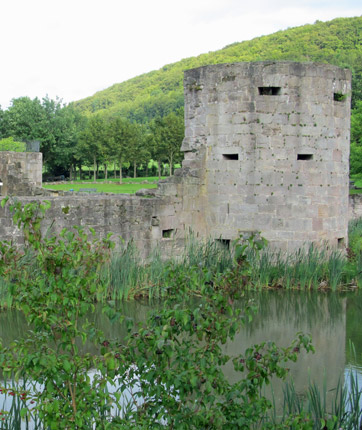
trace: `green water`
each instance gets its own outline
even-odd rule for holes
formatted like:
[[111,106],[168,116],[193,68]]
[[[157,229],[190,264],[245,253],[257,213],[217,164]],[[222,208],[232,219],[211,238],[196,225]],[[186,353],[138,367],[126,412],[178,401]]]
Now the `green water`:
[[[236,336],[234,341],[226,345],[227,352],[231,355],[244,350],[249,346],[267,340],[272,340],[282,346],[287,346],[297,332],[311,333],[316,354],[301,354],[297,363],[293,363],[289,366],[291,370],[291,374],[299,390],[305,391],[309,378],[323,384],[323,377],[327,379],[330,388],[336,386],[340,375],[345,373],[349,366],[353,366],[359,370],[362,378],[362,292],[329,293],[310,293],[279,290],[250,294],[259,309],[252,322],[243,328]],[[0,336],[5,344],[9,344],[13,340],[22,336],[27,329],[23,316],[15,311],[2,311],[0,315]],[[116,324],[111,324],[105,315],[97,311],[92,317],[96,323],[105,333],[105,338],[122,338],[124,334],[123,328]],[[145,303],[135,302],[123,303],[122,308],[125,314],[139,322],[144,321],[148,312],[154,307]],[[224,368],[226,372],[232,380],[235,376],[231,367]],[[354,351],[350,347],[354,344]]]

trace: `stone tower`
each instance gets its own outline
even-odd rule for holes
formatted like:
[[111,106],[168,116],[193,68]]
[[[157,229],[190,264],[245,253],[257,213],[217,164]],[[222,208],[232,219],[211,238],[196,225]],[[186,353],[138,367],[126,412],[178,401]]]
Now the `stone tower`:
[[185,228],[190,227],[201,235],[222,239],[226,243],[242,234],[259,231],[274,245],[285,250],[292,250],[313,242],[320,243],[325,241],[334,246],[344,247],[347,241],[349,168],[349,132],[351,81],[351,71],[324,64],[284,62],[257,62],[214,65],[185,71],[185,138],[182,146],[185,156],[178,186],[182,188],[182,206],[180,221]]

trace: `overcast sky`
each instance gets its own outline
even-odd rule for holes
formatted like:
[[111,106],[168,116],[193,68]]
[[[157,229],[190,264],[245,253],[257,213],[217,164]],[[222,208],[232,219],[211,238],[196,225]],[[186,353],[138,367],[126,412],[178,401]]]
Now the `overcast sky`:
[[362,0],[203,0],[0,0],[0,104],[3,109],[9,106],[11,99],[23,96],[42,98],[48,94],[50,98],[60,97],[66,103],[89,96],[114,84],[185,58],[220,49],[229,44],[246,40],[290,27],[313,23],[317,20],[325,21],[338,17],[362,16]]

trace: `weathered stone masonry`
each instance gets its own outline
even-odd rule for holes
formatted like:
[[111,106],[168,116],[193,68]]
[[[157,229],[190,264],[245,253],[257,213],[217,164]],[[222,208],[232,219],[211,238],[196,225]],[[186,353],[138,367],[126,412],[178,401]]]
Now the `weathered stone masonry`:
[[276,62],[259,62],[209,66],[187,71],[185,75],[185,121],[186,128],[183,149],[186,153],[183,166],[200,172],[197,198],[187,202],[188,192],[183,193],[187,225],[196,214],[197,223],[193,222],[194,229],[217,238],[234,239],[240,232],[261,231],[270,242],[283,249],[291,249],[302,246],[306,242],[320,242],[324,239],[334,245],[344,245],[347,235],[348,211],[348,184],[349,130],[351,79],[350,72],[333,66],[307,63]]
[[[48,216],[48,225],[54,220],[57,229],[76,224],[93,226],[101,237],[111,231],[128,241],[133,239],[145,257],[158,242],[167,254],[174,248],[178,249],[190,229],[202,237],[208,236],[228,242],[241,234],[259,231],[275,246],[285,250],[292,250],[306,243],[328,241],[331,245],[343,247],[346,243],[349,213],[348,197],[349,121],[350,115],[351,73],[335,66],[307,63],[277,62],[259,62],[216,65],[186,71],[184,83],[185,99],[185,138],[182,146],[185,156],[182,169],[177,170],[172,178],[162,181],[152,197],[132,196],[65,196],[51,198],[52,208]],[[18,234],[11,224],[8,213],[1,211],[0,237],[14,237]],[[353,206],[351,213],[358,213],[358,204]],[[61,210],[70,207],[67,215]]]
[[43,190],[41,190],[42,182],[42,154],[38,152],[12,152],[0,152],[0,180],[3,184],[1,188],[1,195],[29,195],[42,194]]

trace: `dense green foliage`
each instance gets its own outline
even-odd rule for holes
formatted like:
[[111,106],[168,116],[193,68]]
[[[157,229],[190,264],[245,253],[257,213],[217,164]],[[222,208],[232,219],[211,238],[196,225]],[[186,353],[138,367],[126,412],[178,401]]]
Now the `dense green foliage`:
[[362,173],[362,100],[358,100],[355,107],[352,112],[351,121],[351,130],[350,167],[350,171],[352,175]]
[[353,78],[352,83],[352,126],[351,169],[352,173],[362,172],[361,132],[362,122],[361,117],[362,85],[362,17],[354,18],[341,18],[326,22],[316,22],[315,24],[292,28],[269,35],[230,45],[220,50],[185,59],[173,64],[166,65],[162,69],[145,74],[115,85],[92,96],[74,103],[74,107],[87,115],[97,113],[106,116],[120,116],[139,123],[148,123],[155,118],[164,116],[179,109],[183,104],[183,72],[188,69],[211,64],[248,61],[283,60],[300,61],[310,61],[333,64],[342,67],[351,68]]
[[183,123],[183,70],[211,64],[246,61],[276,60],[309,61],[328,63],[350,68],[353,76],[352,87],[352,125],[351,170],[354,174],[362,171],[361,158],[361,130],[362,76],[362,17],[337,19],[294,28],[228,46],[220,50],[185,59],[173,64],[165,65],[162,69],[145,74],[115,85],[88,98],[64,106],[60,100],[19,98],[12,101],[12,105],[5,111],[0,110],[0,138],[12,137],[18,140],[40,140],[46,169],[50,176],[64,175],[73,177],[82,172],[82,166],[93,166],[95,179],[102,164],[105,174],[110,163],[117,163],[121,183],[124,168],[131,166],[135,177],[140,167],[145,171],[151,158],[159,163],[167,163],[171,174],[175,163],[181,160],[180,148],[184,132]]
[[[229,339],[233,339],[241,324],[252,316],[252,308],[248,304],[242,312],[234,303],[243,292],[236,281],[247,275],[248,264],[245,255],[248,245],[242,245],[235,251],[238,269],[217,280],[209,276],[208,282],[200,281],[190,273],[170,267],[167,276],[168,289],[165,303],[149,315],[145,324],[134,325],[133,321],[127,320],[127,339],[104,339],[104,334],[88,321],[87,315],[94,310],[94,302],[103,294],[104,284],[99,275],[100,264],[108,259],[112,243],[108,239],[88,241],[86,233],[80,228],[70,231],[64,229],[60,236],[42,235],[41,222],[49,203],[30,203],[22,207],[19,201],[10,205],[14,222],[23,230],[25,241],[24,251],[20,251],[9,242],[0,242],[0,274],[11,281],[13,302],[24,314],[31,331],[7,347],[0,346],[0,358],[3,373],[10,379],[30,381],[24,390],[3,385],[0,391],[19,398],[22,404],[20,416],[36,415],[46,428],[70,430],[147,428],[152,429],[249,429],[263,420],[272,403],[261,394],[261,389],[274,375],[282,379],[287,373],[284,363],[290,360],[296,361],[300,350],[313,351],[309,336],[300,333],[288,348],[279,348],[272,342],[264,342],[247,349],[245,353],[230,357],[220,347]],[[223,371],[223,366],[228,362],[232,363],[236,372],[246,372],[234,383],[229,383]],[[112,319],[125,319],[111,304],[104,303],[103,310]],[[98,351],[94,354],[81,352],[79,345],[87,342],[94,344]],[[198,303],[192,303],[189,299],[190,286],[200,291],[201,297]],[[9,415],[6,410],[0,411],[5,421]],[[37,261],[35,271],[31,260]],[[3,199],[2,206],[7,204],[8,199]]]
[[362,31],[362,17],[355,18],[342,18],[327,22],[316,22],[315,24],[292,28],[269,35],[230,45],[220,50],[185,59],[173,64],[166,65],[162,69],[145,74],[115,85],[92,96],[74,103],[75,108],[88,115],[96,112],[108,115],[119,115],[134,121],[147,123],[153,118],[165,115],[183,106],[183,70],[211,64],[248,61],[275,60],[311,61],[328,63],[351,68],[353,75],[353,94],[354,100],[362,100],[362,51],[361,47]]
[[74,154],[78,133],[82,126],[84,120],[79,112],[75,111],[71,106],[66,106],[62,104],[61,100],[52,100],[46,97],[41,101],[37,98],[32,100],[27,97],[23,97],[12,100],[12,105],[0,115],[0,137],[5,138],[12,137],[19,141],[40,140],[40,150],[43,154],[43,159],[45,164],[50,171],[59,174],[63,173],[74,160]]
[[[102,302],[103,312],[112,320],[124,320],[127,335],[124,339],[108,339],[87,317],[94,309],[94,304],[105,293],[105,283],[99,267],[109,259],[112,244],[109,239],[89,241],[84,229],[63,230],[59,237],[41,233],[41,222],[49,203],[30,203],[22,207],[20,202],[11,202],[14,222],[24,231],[25,247],[22,252],[8,242],[0,242],[0,274],[12,283],[11,292],[14,305],[23,312],[31,330],[6,347],[0,343],[0,360],[6,380],[1,385],[0,392],[14,400],[0,411],[2,429],[18,430],[22,419],[36,420],[35,429],[87,430],[91,429],[239,429],[310,430],[324,428],[353,430],[361,424],[359,401],[361,394],[356,378],[351,376],[351,393],[339,386],[331,409],[327,408],[322,395],[314,385],[309,385],[305,406],[291,384],[286,386],[285,402],[282,415],[276,413],[271,401],[265,397],[263,388],[274,377],[283,378],[289,373],[285,366],[288,361],[295,361],[302,350],[313,351],[309,336],[299,333],[289,347],[281,348],[271,341],[257,344],[231,357],[221,346],[232,339],[244,322],[251,319],[256,310],[250,299],[241,310],[238,301],[243,295],[253,269],[249,255],[260,256],[266,241],[255,237],[236,244],[233,256],[234,268],[215,273],[212,264],[201,267],[197,264],[187,270],[181,265],[169,264],[165,270],[163,303],[155,306],[145,321],[137,324],[114,307],[114,301]],[[234,383],[225,377],[224,367],[228,362],[239,375]],[[86,352],[79,346],[87,344],[95,347],[92,352]],[[190,299],[190,293],[198,296],[197,300]],[[3,199],[2,206],[7,205],[8,199]]]
[[26,145],[24,142],[20,142],[14,141],[14,137],[10,137],[6,138],[0,139],[0,151],[5,151],[24,152],[26,149]]

